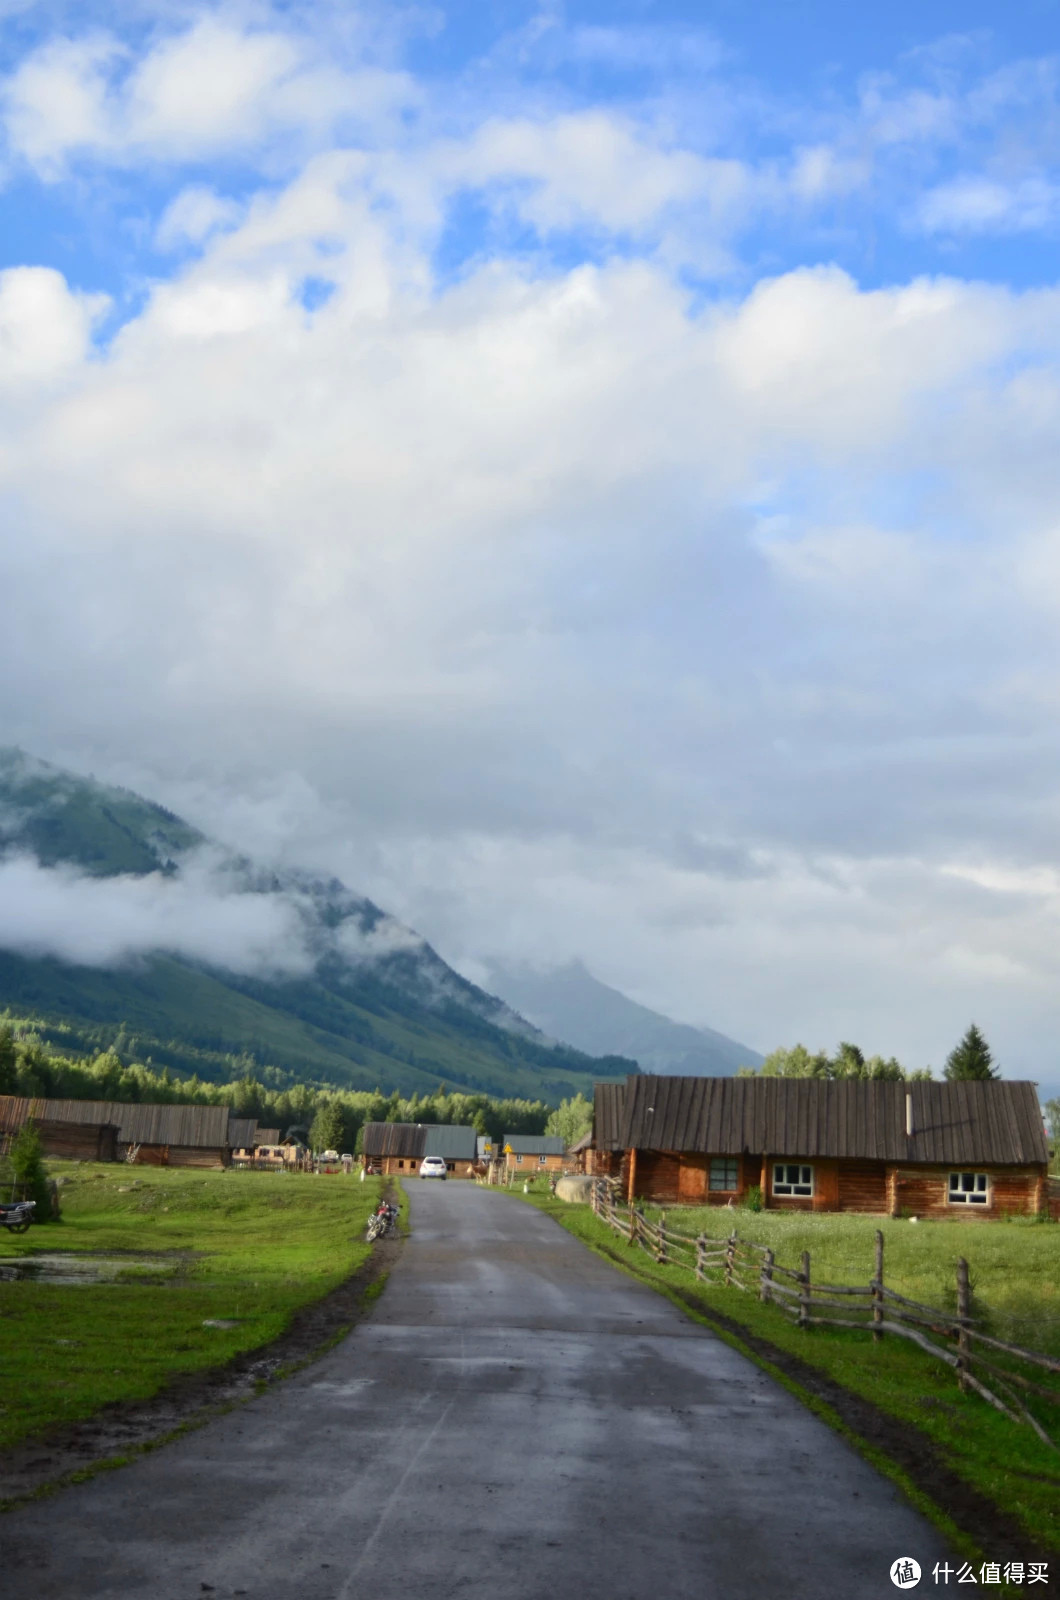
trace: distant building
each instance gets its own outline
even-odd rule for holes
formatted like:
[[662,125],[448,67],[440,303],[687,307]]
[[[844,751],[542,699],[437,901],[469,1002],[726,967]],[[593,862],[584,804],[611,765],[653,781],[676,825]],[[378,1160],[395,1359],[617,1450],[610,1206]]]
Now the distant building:
[[562,1137],[547,1135],[505,1134],[501,1141],[501,1158],[506,1164],[508,1170],[527,1175],[546,1170],[563,1170],[565,1162],[565,1145]]
[[662,1204],[723,1205],[742,1202],[755,1187],[768,1209],[859,1212],[956,1218],[1042,1212],[1049,1209],[1048,1152],[1035,1084],[1025,1082],[969,1081],[949,1083],[760,1078],[698,1078],[633,1075],[623,1084],[597,1084],[591,1170],[619,1178],[624,1193]]
[[366,1169],[382,1175],[415,1175],[424,1156],[440,1156],[445,1160],[448,1175],[469,1178],[476,1160],[478,1131],[470,1125],[390,1123],[366,1123],[363,1130],[362,1161]]

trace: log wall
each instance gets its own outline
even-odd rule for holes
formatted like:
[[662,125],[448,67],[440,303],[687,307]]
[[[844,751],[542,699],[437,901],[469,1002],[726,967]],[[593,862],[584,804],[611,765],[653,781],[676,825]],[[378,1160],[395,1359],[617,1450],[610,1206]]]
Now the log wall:
[[[949,1167],[889,1167],[883,1162],[812,1158],[801,1158],[814,1169],[814,1197],[792,1197],[773,1194],[773,1157],[767,1161],[767,1205],[776,1210],[936,1216],[959,1220],[965,1216],[1031,1214],[1049,1205],[1044,1167],[1032,1166],[1018,1168],[980,1165],[975,1169],[989,1173],[990,1197],[988,1205],[960,1205],[948,1201]],[[731,1199],[741,1200],[750,1186],[762,1183],[762,1157],[743,1155],[738,1166],[739,1184],[737,1192],[709,1191],[709,1156],[696,1152],[636,1151],[635,1195],[648,1202],[661,1205],[727,1205]],[[621,1179],[624,1192],[628,1186],[629,1156],[595,1152],[595,1167]]]
[[870,1161],[851,1161],[838,1164],[838,1200],[837,1209],[844,1211],[878,1214],[886,1213],[889,1209],[887,1190],[887,1169],[885,1163]]
[[911,1168],[899,1167],[892,1169],[893,1214],[958,1218],[979,1215],[989,1217],[1032,1213],[1037,1210],[1042,1192],[1041,1177],[1044,1169],[1037,1166],[1018,1168],[977,1165],[974,1170],[987,1173],[990,1181],[989,1204],[953,1204],[948,1199],[948,1180],[952,1167]]

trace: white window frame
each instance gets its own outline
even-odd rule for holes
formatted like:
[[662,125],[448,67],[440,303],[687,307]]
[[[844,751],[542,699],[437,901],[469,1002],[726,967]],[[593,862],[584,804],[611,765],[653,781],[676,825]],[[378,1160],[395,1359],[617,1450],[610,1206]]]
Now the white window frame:
[[[967,1169],[960,1169],[949,1172],[947,1183],[947,1203],[975,1206],[987,1208],[992,1204],[992,1188],[989,1173]],[[973,1189],[965,1189],[959,1182],[966,1177],[973,1178],[975,1185]],[[954,1179],[958,1180],[958,1188],[954,1188]]]
[[[739,1190],[739,1157],[718,1157],[709,1159],[707,1178],[708,1186],[708,1193],[733,1193]],[[732,1184],[714,1184],[714,1171],[715,1165],[732,1170],[735,1180]],[[727,1170],[725,1176],[729,1176]]]
[[[794,1199],[813,1198],[815,1191],[815,1174],[813,1165],[801,1162],[785,1162],[773,1163],[773,1179],[772,1194],[779,1199],[789,1198]],[[790,1173],[795,1173],[797,1177],[791,1178]],[[777,1178],[779,1173],[786,1176]]]

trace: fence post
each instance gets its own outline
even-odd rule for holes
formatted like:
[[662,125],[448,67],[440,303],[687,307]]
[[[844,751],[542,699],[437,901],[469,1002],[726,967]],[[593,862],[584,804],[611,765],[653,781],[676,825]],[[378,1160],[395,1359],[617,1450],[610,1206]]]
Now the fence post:
[[695,1275],[699,1281],[704,1281],[705,1275],[705,1265],[706,1239],[704,1235],[700,1234],[695,1241],[696,1254]]
[[809,1251],[803,1251],[801,1258],[801,1268],[799,1276],[799,1299],[798,1326],[803,1327],[808,1326],[810,1311],[811,1278],[810,1273],[810,1255]]
[[659,1227],[659,1236],[658,1247],[656,1258],[658,1264],[667,1264],[667,1253],[665,1232],[666,1216],[665,1210],[660,1215],[658,1227]]
[[760,1298],[763,1303],[771,1303],[772,1289],[773,1269],[775,1257],[772,1249],[767,1249],[762,1262],[760,1280]]
[[874,1278],[872,1286],[872,1303],[873,1343],[879,1343],[883,1335],[882,1323],[884,1318],[883,1280],[884,1270],[884,1236],[881,1230],[877,1229],[875,1235],[875,1259]]
[[961,1390],[966,1392],[968,1388],[966,1377],[970,1364],[971,1351],[968,1330],[971,1306],[971,1296],[968,1263],[965,1258],[959,1258],[956,1271],[957,1284],[958,1348],[957,1355],[958,1359],[957,1366],[958,1380]]
[[637,1240],[637,1215],[635,1207],[632,1201],[630,1201],[629,1208],[629,1236],[628,1243],[630,1247],[634,1246]]
[[726,1287],[731,1286],[732,1275],[735,1255],[736,1234],[735,1228],[727,1240],[725,1258],[725,1269],[724,1282]]

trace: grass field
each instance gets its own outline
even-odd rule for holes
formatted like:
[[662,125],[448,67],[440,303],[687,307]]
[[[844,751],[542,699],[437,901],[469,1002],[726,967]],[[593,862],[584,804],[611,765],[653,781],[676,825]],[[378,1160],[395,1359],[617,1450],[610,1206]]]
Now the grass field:
[[[1040,1442],[1028,1428],[1011,1423],[974,1395],[961,1395],[953,1372],[899,1337],[885,1337],[877,1346],[865,1333],[825,1328],[798,1329],[780,1310],[734,1288],[700,1286],[688,1270],[658,1266],[640,1249],[633,1250],[585,1207],[552,1200],[543,1182],[529,1197],[587,1244],[620,1254],[638,1274],[659,1287],[692,1296],[784,1351],[789,1352],[924,1436],[956,1473],[1020,1523],[1036,1546],[1060,1553],[1060,1454]],[[890,1221],[872,1217],[757,1214],[675,1209],[668,1214],[668,1226],[718,1237],[734,1225],[741,1236],[772,1247],[782,1265],[797,1265],[801,1250],[810,1250],[813,1278],[836,1283],[865,1283],[871,1277],[875,1229],[882,1226],[885,1237],[885,1276],[895,1290],[930,1303],[953,1305],[954,1267],[959,1254],[969,1259],[977,1316],[987,1316],[1002,1337],[1015,1337],[1031,1348],[1059,1354],[1057,1267],[1060,1260],[1060,1227],[1022,1220],[971,1223]],[[1053,1413],[1052,1432],[1060,1435],[1060,1413]]]
[[[0,1449],[53,1423],[83,1419],[108,1402],[147,1399],[175,1375],[194,1372],[266,1343],[283,1331],[295,1311],[339,1285],[367,1256],[364,1223],[378,1196],[379,1182],[298,1174],[141,1168],[53,1162],[48,1170],[66,1179],[62,1187],[63,1220],[16,1237],[0,1229],[0,1266],[46,1251],[119,1257],[119,1277],[112,1283],[79,1285],[0,1281]],[[134,1269],[138,1252],[156,1262],[144,1273],[120,1273],[121,1259]]]
[[[983,1320],[984,1331],[1033,1349],[1060,1356],[1060,1227],[1030,1218],[967,1222],[898,1220],[853,1215],[731,1211],[719,1208],[679,1208],[668,1213],[668,1224],[681,1232],[721,1237],[735,1227],[739,1236],[773,1249],[780,1264],[798,1269],[801,1251],[810,1251],[812,1278],[824,1282],[847,1285],[868,1284],[873,1272],[875,1230],[884,1233],[884,1278],[891,1288],[916,1300],[951,1311],[955,1310],[956,1262],[961,1255],[969,1260],[974,1314]],[[657,1221],[661,1208],[648,1207],[645,1214]]]

